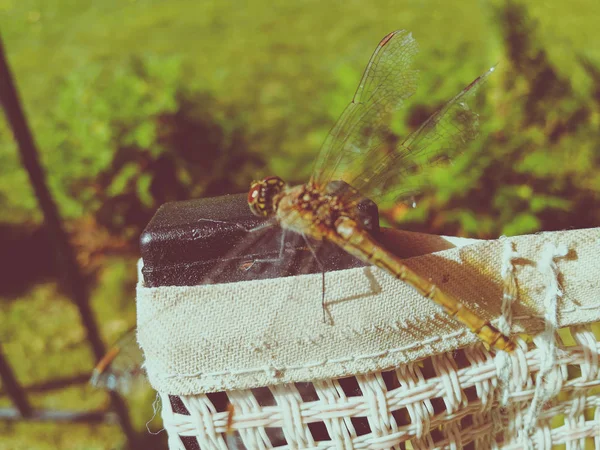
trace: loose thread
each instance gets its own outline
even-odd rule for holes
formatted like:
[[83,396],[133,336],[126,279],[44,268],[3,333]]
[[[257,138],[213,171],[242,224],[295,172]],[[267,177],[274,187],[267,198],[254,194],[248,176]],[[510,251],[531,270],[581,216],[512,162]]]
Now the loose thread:
[[[516,282],[514,260],[520,256],[514,249],[514,244],[507,238],[503,238],[503,248],[501,274],[503,281],[503,294],[501,308],[502,314],[498,321],[498,328],[504,335],[509,336],[511,331],[513,315],[512,312],[512,307],[517,298],[518,293]],[[500,396],[500,403],[503,407],[508,404],[510,389],[509,390],[512,367],[512,360],[509,354],[505,352],[499,352],[496,359],[496,364],[499,382]]]
[[545,247],[537,266],[539,271],[548,277],[544,302],[544,316],[545,326],[544,331],[533,339],[538,348],[540,357],[540,368],[535,380],[535,389],[531,404],[524,421],[524,428],[529,437],[537,424],[539,415],[543,407],[553,396],[562,383],[555,366],[557,358],[556,333],[558,328],[558,300],[564,295],[559,282],[559,271],[555,259],[565,257],[569,251],[563,244],[557,247],[548,243]]
[[147,430],[149,434],[156,435],[160,434],[163,430],[164,432],[164,427],[155,432],[151,431],[149,425],[156,417],[158,410],[160,406],[161,401],[158,391],[152,404],[153,410],[153,414],[151,418],[147,421],[145,425]]

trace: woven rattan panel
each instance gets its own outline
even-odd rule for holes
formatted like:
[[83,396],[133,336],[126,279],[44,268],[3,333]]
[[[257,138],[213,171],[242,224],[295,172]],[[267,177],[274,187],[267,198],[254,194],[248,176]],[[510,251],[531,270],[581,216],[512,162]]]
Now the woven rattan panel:
[[[340,380],[336,379],[272,386],[267,394],[262,390],[242,390],[227,392],[228,401],[233,405],[232,433],[225,433],[228,411],[217,411],[209,395],[204,394],[180,397],[190,415],[173,413],[167,395],[162,394],[164,427],[169,431],[169,449],[185,449],[183,437],[195,437],[201,449],[247,448],[252,449],[276,448],[281,449],[311,448],[326,449],[405,449],[459,448],[548,449],[564,443],[569,449],[600,448],[600,386],[598,367],[599,336],[584,326],[564,330],[561,334],[571,346],[561,345],[560,355],[550,375],[553,398],[537,416],[529,431],[525,428],[535,393],[535,381],[543,353],[533,344],[520,340],[518,349],[510,358],[510,381],[504,386],[499,379],[498,367],[504,364],[479,345],[413,362],[389,371],[377,372]],[[500,408],[504,389],[507,395],[507,402]]]
[[[172,449],[279,448],[371,448],[550,448],[561,443],[570,448],[600,448],[600,385],[598,367],[599,336],[596,323],[600,318],[600,229],[538,234],[494,241],[466,241],[431,255],[418,249],[435,250],[439,239],[403,233],[414,257],[406,260],[412,268],[430,277],[518,340],[518,349],[512,354],[488,352],[471,334],[405,285],[374,268],[355,269],[327,274],[328,310],[335,324],[325,326],[321,320],[319,275],[210,286],[151,288],[138,285],[138,338],[144,350],[149,378],[163,400],[163,417]],[[172,409],[173,394],[178,396],[181,408]]]

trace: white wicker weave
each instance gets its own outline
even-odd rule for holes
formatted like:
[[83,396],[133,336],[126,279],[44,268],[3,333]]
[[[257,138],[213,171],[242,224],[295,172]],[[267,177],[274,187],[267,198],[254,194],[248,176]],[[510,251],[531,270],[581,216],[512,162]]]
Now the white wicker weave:
[[[423,300],[403,293],[402,301],[415,305],[407,314],[421,314],[429,321],[426,330],[430,335],[426,358],[407,353],[393,354],[410,360],[389,365],[390,352],[385,350],[357,361],[365,367],[378,364],[386,369],[354,371],[356,358],[338,359],[334,365],[309,363],[313,355],[294,354],[306,358],[299,372],[292,363],[284,367],[285,358],[300,340],[276,341],[280,346],[223,347],[227,352],[217,352],[201,362],[187,360],[202,345],[223,344],[223,337],[239,343],[251,330],[238,327],[233,319],[231,329],[202,332],[202,322],[189,330],[177,326],[197,308],[212,308],[210,292],[203,288],[170,289],[138,287],[138,304],[144,306],[139,317],[156,327],[138,335],[146,353],[150,378],[158,389],[163,404],[162,415],[171,450],[214,449],[389,449],[471,448],[476,449],[550,449],[562,445],[567,449],[600,449],[600,326],[597,322],[600,311],[600,263],[596,255],[600,249],[600,229],[545,234],[487,243],[477,243],[439,253],[438,260],[424,256],[409,261],[433,267],[440,278],[449,270],[458,284],[465,263],[472,262],[493,282],[486,295],[499,295],[501,314],[495,322],[505,332],[518,330],[517,349],[512,354],[488,351],[482,344],[457,340],[441,342],[434,327],[451,326],[426,310],[414,312]],[[385,349],[386,339],[411,338],[418,344],[419,335],[400,326],[391,334],[379,326],[356,335],[355,346],[366,340]],[[191,300],[163,323],[173,332],[182,334],[172,340],[156,326],[156,310]],[[307,369],[343,371],[343,376],[306,377]],[[265,352],[282,370],[252,369],[263,361]],[[254,312],[255,305],[233,296],[231,304]],[[188,357],[181,362],[169,354],[170,345],[180,345],[178,352]],[[377,315],[381,304],[365,302],[362,307]],[[210,370],[188,371],[189,364],[211,365]],[[268,283],[252,285],[261,294]],[[337,335],[317,335],[334,343]],[[208,330],[212,317],[205,316],[203,323]],[[314,347],[327,357],[327,347]],[[232,306],[225,314],[239,314]],[[377,297],[383,302],[391,301],[386,295]],[[230,370],[219,369],[225,363]]]
[[[500,407],[501,390],[498,377],[499,360],[481,345],[434,356],[426,360],[401,366],[394,370],[355,376],[359,391],[350,392],[338,379],[312,381],[312,396],[306,385],[288,384],[269,387],[273,399],[266,398],[263,390],[243,390],[227,392],[227,396],[234,408],[232,427],[235,436],[229,439],[225,434],[228,411],[217,411],[207,394],[180,397],[190,415],[174,413],[167,395],[162,395],[164,425],[170,436],[170,450],[185,448],[179,436],[194,436],[202,449],[220,449],[235,448],[262,449],[270,448],[285,449],[313,448],[324,449],[376,449],[399,448],[430,449],[435,448],[516,449],[529,448],[548,449],[560,444],[566,444],[568,449],[600,448],[600,406],[599,353],[600,343],[588,325],[569,329],[576,343],[570,346],[561,345],[551,388],[557,395],[542,411],[532,434],[527,436],[522,430],[535,392],[534,382],[539,369],[541,352],[534,344],[519,340],[517,350],[509,357],[512,363],[507,405]],[[322,437],[326,429],[326,440],[315,441],[311,430]]]

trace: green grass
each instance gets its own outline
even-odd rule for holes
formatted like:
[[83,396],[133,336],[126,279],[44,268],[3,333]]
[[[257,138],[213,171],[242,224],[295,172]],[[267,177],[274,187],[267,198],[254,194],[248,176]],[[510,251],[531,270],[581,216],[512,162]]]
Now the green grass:
[[[491,65],[499,62],[498,72],[485,90],[498,108],[516,103],[500,90],[514,77],[520,82],[507,61],[497,11],[505,2],[476,0],[456,3],[383,1],[366,6],[362,0],[335,4],[313,1],[281,3],[261,2],[233,6],[226,2],[79,1],[53,2],[4,0],[0,7],[0,28],[29,117],[40,142],[43,159],[49,170],[49,181],[69,218],[85,214],[91,207],[77,196],[77,187],[85,170],[74,164],[89,142],[66,142],[70,149],[56,135],[56,115],[65,116],[60,102],[63,84],[72,76],[84,83],[75,98],[93,99],[107,94],[84,75],[98,66],[116,72],[133,55],[149,58],[176,58],[183,64],[180,84],[190,91],[206,93],[217,100],[209,115],[225,127],[237,124],[243,128],[246,153],[258,155],[265,162],[261,172],[241,173],[245,184],[251,176],[276,173],[294,182],[306,180],[319,147],[331,125],[352,96],[365,63],[379,39],[393,29],[404,28],[412,31],[422,49],[415,64],[421,69],[421,86],[413,100],[416,105],[438,105]],[[600,65],[595,15],[600,7],[593,0],[580,0],[577,5],[538,6],[534,1],[528,10],[536,23],[535,44],[544,48],[561,76],[567,78],[575,94],[583,99],[593,95],[594,84],[577,60],[582,57]],[[11,142],[0,138],[0,204],[10,208],[13,223],[40,218],[30,189]],[[98,120],[97,111],[82,104],[75,114],[82,127]],[[529,94],[525,84],[519,101]],[[70,196],[79,207],[67,205]],[[496,127],[506,125],[496,118]],[[489,111],[498,117],[503,111]],[[111,154],[108,147],[100,153]]]
[[[58,291],[55,283],[48,282],[34,287],[27,296],[17,301],[1,298],[0,309],[0,337],[5,355],[10,362],[20,383],[26,387],[39,385],[52,380],[73,377],[90,372],[95,362],[81,325],[76,307]],[[0,449],[63,449],[74,448],[105,449],[120,448],[125,441],[117,425],[56,424],[50,423],[0,423]],[[112,260],[107,262],[99,277],[98,285],[92,296],[92,303],[107,342],[113,342],[135,322],[135,306],[132,286],[135,276],[135,260]],[[34,408],[77,411],[100,410],[108,408],[108,398],[104,392],[85,383],[45,392],[35,392],[29,395],[29,399]],[[154,395],[148,390],[141,389],[133,392],[129,400],[132,418],[137,429],[141,430],[152,415],[151,403]],[[0,407],[10,407],[10,400],[4,396],[0,398]]]
[[[277,173],[300,182],[308,177],[312,161],[330,126],[351,98],[366,61],[380,38],[396,28],[411,29],[421,48],[416,65],[421,69],[421,87],[414,99],[416,105],[435,105],[452,95],[492,64],[499,63],[498,74],[486,87],[493,132],[500,133],[514,112],[510,106],[529,97],[528,85],[511,71],[495,10],[504,2],[382,1],[369,4],[363,1],[331,2],[314,1],[290,2],[256,1],[244,4],[216,1],[74,0],[66,1],[0,0],[0,31],[34,132],[40,138],[42,156],[55,192],[85,172],[85,160],[80,173],[70,173],[63,167],[72,167],[77,157],[77,145],[67,152],[52,145],[62,91],[68,77],[85,80],[91,67],[101,67],[110,72],[119,70],[134,55],[162,61],[175,56],[181,64],[181,84],[189,91],[208,93],[217,103],[212,113],[225,128],[231,123],[242,123],[247,151],[265,157],[264,173]],[[51,281],[33,286],[21,299],[0,299],[0,342],[21,383],[28,385],[89,371],[94,363],[74,307]],[[578,61],[583,57],[600,66],[600,42],[596,18],[600,16],[600,3],[594,0],[578,0],[577,4],[556,2],[555,6],[529,1],[529,12],[537,22],[536,44],[546,49],[550,61],[573,90],[574,105],[592,98],[595,86]],[[117,427],[56,424],[0,424],[0,449],[117,448],[124,442]],[[110,259],[105,261],[94,290],[93,305],[107,342],[111,342],[135,321],[134,302],[135,259]],[[27,225],[41,220],[36,202],[7,133],[0,137],[0,221]],[[503,232],[514,233],[536,230],[538,217],[520,206],[535,197],[560,211],[553,198],[528,194],[526,181],[500,192]],[[86,385],[76,385],[56,392],[30,396],[36,408],[94,409],[106,406],[107,395]],[[475,233],[488,225],[491,234],[500,221],[494,214],[472,213],[457,206],[444,218],[461,224],[460,233]],[[548,144],[543,129],[521,134],[521,129],[508,129],[510,145],[516,148],[530,137],[543,148]],[[150,397],[144,395],[131,401],[137,429],[151,416]],[[591,153],[598,150],[596,133],[566,143]],[[80,104],[74,123],[88,124],[96,120],[93,109]],[[83,86],[83,97],[93,103],[101,90],[93,82]],[[600,191],[597,177],[583,175],[577,180],[587,189]],[[523,171],[546,168],[539,157],[521,161]],[[73,212],[60,200],[64,213],[75,218],[92,212],[83,204]],[[572,170],[581,172],[589,159],[565,158],[564,164],[580,164]],[[58,194],[61,199],[72,194],[78,203],[76,184]],[[553,121],[559,121],[564,109],[547,107]],[[598,110],[593,109],[589,123],[600,125]],[[1,406],[9,405],[7,397],[0,397]],[[484,152],[480,160],[493,157]],[[0,133],[8,130],[0,122]]]
[[[106,67],[117,66],[130,55],[179,56],[184,64],[184,83],[190,88],[210,93],[222,104],[235,105],[236,120],[244,124],[250,137],[247,150],[268,154],[269,166],[264,171],[295,175],[297,180],[306,178],[317,150],[330,126],[352,96],[363,67],[379,39],[395,28],[412,29],[423,50],[418,62],[424,74],[420,99],[431,95],[434,103],[454,92],[499,58],[484,12],[477,1],[444,8],[443,3],[414,7],[411,2],[380,2],[367,8],[362,1],[349,2],[336,6],[313,1],[274,5],[267,1],[232,7],[226,2],[150,2],[146,1],[124,2],[4,2],[0,28],[31,123],[40,137],[52,134],[52,118],[57,107],[57,86],[66,76],[86,72],[90,64],[99,62]],[[16,158],[5,157],[1,191],[12,190],[8,203],[17,217],[35,214],[35,204]],[[60,167],[71,163],[72,156],[42,145],[43,158],[48,166],[57,170],[50,172],[51,186],[60,183],[54,179],[74,176],[62,173]],[[456,15],[461,17],[461,32],[457,33],[443,24]],[[84,110],[78,112],[81,121],[92,121],[94,116]],[[459,61],[454,58],[458,48],[464,53]],[[95,86],[88,86],[89,96],[93,99]],[[52,139],[46,138],[47,145],[52,146]],[[452,72],[451,78],[440,75]],[[7,151],[6,143],[0,153]]]

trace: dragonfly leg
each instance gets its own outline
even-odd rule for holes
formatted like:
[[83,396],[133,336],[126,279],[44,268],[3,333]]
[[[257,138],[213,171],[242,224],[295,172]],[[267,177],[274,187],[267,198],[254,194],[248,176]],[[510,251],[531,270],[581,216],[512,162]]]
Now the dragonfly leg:
[[321,302],[323,317],[323,322],[328,324],[326,307],[325,300],[325,290],[326,286],[325,279],[325,271],[324,267],[322,263],[319,259],[313,247],[310,243],[306,235],[302,234],[302,235],[307,246],[311,252],[319,267],[321,271],[322,279],[322,291]]
[[254,228],[250,229],[245,228],[244,226],[236,222],[219,220],[215,219],[199,218],[198,221],[203,222],[217,223],[226,224],[232,224],[244,231],[249,232],[261,229],[274,224],[267,222],[258,226]]
[[[255,264],[266,263],[274,263],[282,261],[284,259],[285,243],[286,231],[288,230],[282,228],[280,242],[280,247],[278,256],[275,258],[269,258],[257,259],[253,260],[250,264],[244,267],[244,270],[249,271]],[[273,223],[265,223],[267,224],[262,224],[257,227],[250,230],[251,231],[257,231],[260,229],[264,229],[268,227],[273,225]]]
[[268,222],[261,223],[261,224],[249,229],[242,227],[246,231],[250,233],[266,229],[276,225],[276,221],[266,221]]
[[198,221],[214,223],[219,223],[223,224],[234,225],[240,229],[246,232],[250,233],[255,232],[269,228],[275,226],[277,222],[273,220],[266,221],[256,226],[251,228],[247,228],[239,223],[231,221],[218,220],[216,219],[199,218]]

